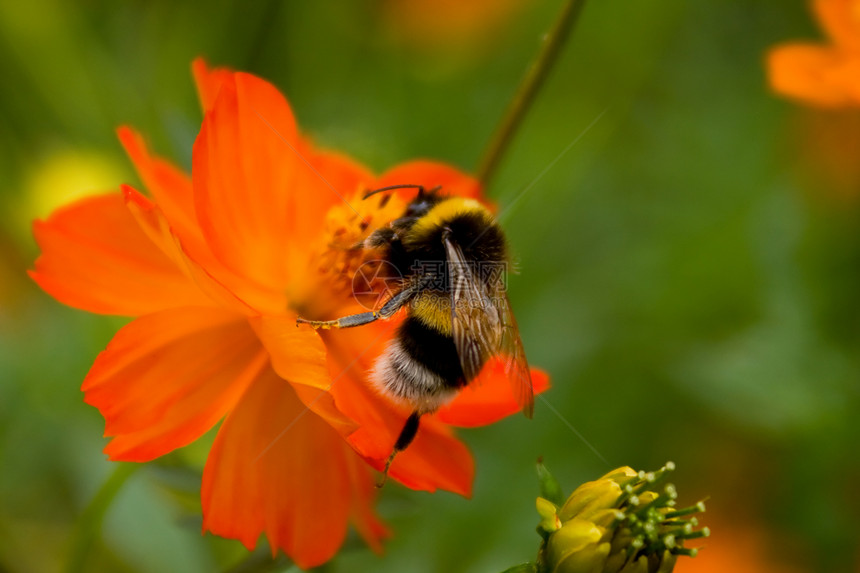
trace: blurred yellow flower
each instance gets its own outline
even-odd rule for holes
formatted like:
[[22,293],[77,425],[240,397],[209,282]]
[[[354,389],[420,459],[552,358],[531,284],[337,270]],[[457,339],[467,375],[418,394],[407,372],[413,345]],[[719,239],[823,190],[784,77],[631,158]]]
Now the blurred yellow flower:
[[96,150],[60,149],[51,152],[24,168],[22,193],[10,207],[8,215],[0,232],[0,307],[13,309],[22,292],[30,288],[32,283],[27,280],[24,271],[27,265],[26,247],[31,241],[31,226],[33,219],[43,218],[60,206],[84,197],[99,194],[114,187],[117,180],[127,179],[127,172],[108,155]]
[[32,219],[45,217],[58,207],[84,197],[99,194],[114,188],[116,181],[125,178],[127,172],[106,155],[96,151],[76,150],[63,150],[49,155],[33,169],[28,182],[24,216],[22,221],[28,233]]

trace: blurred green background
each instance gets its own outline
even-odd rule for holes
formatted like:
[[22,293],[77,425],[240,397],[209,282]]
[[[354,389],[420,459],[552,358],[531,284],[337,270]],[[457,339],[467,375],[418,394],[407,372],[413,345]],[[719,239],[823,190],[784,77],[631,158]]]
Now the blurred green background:
[[[537,550],[534,460],[540,455],[568,490],[618,465],[654,470],[672,459],[682,503],[710,495],[705,521],[715,533],[699,556],[676,571],[860,571],[860,466],[856,441],[860,434],[860,232],[860,121],[854,111],[817,112],[774,96],[767,88],[763,55],[776,42],[821,36],[803,1],[592,0],[488,191],[499,202],[521,272],[510,280],[511,296],[531,363],[551,372],[554,388],[536,406],[535,420],[512,418],[491,427],[460,432],[478,460],[474,499],[413,492],[391,483],[380,494],[379,511],[395,533],[381,558],[352,540],[325,571],[496,571],[533,558]],[[38,290],[25,274],[37,254],[29,223],[75,196],[138,181],[113,135],[116,125],[132,124],[144,132],[155,150],[186,167],[201,118],[188,66],[196,55],[268,78],[287,95],[303,128],[322,145],[342,150],[380,171],[403,160],[429,156],[472,171],[538,44],[562,4],[556,0],[490,2],[473,20],[450,25],[455,13],[410,22],[391,2],[230,2],[0,0],[0,520],[0,572],[62,571],[69,558],[69,542],[88,504],[115,467],[104,460],[101,415],[83,402],[79,387],[90,364],[123,321],[66,308]],[[205,440],[135,473],[118,493],[85,562],[85,571],[247,571],[266,562],[265,542],[250,556],[238,542],[199,535],[199,472],[208,446]],[[543,177],[535,179],[578,137],[582,136]]]

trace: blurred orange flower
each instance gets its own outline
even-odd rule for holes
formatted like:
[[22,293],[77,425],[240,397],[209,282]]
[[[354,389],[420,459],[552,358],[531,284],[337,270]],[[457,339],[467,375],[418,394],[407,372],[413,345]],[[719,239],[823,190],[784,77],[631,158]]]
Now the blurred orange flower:
[[777,93],[823,107],[840,107],[860,105],[860,0],[813,0],[813,6],[817,18],[832,42],[828,45],[804,43],[790,43],[775,47],[768,53],[768,69],[771,86]]
[[[388,200],[361,201],[363,191],[397,183],[442,185],[447,193],[479,197],[477,181],[445,165],[420,161],[401,165],[378,178],[348,157],[318,149],[299,133],[288,103],[274,86],[252,75],[207,67],[200,59],[192,66],[205,116],[193,149],[192,176],[151,154],[136,131],[123,127],[118,134],[150,195],[126,185],[114,193],[83,199],[34,224],[41,253],[30,276],[48,293],[65,304],[92,312],[137,317],[120,331],[97,358],[83,384],[86,402],[98,408],[106,420],[105,435],[113,437],[104,450],[112,460],[146,462],[196,440],[224,418],[204,468],[201,496],[205,531],[238,539],[250,549],[265,532],[274,553],[283,549],[301,568],[319,565],[335,555],[351,522],[369,545],[378,551],[386,530],[373,512],[374,478],[371,468],[381,469],[409,412],[383,398],[370,387],[365,374],[396,326],[395,321],[323,334],[296,327],[296,317],[339,316],[357,310],[350,280],[363,255],[347,247],[402,212],[407,191]],[[520,409],[504,376],[488,367],[479,380],[438,413],[425,417],[414,443],[395,460],[389,476],[412,488],[433,491],[438,487],[469,496],[474,471],[472,456],[449,427],[489,424]],[[536,392],[548,387],[545,374],[534,372]]]
[[467,2],[456,0],[385,0],[381,5],[382,13],[391,34],[400,41],[416,48],[456,52],[461,59],[473,56],[473,52],[499,35],[500,31],[532,2],[525,0],[471,0]]
[[[785,542],[778,541],[778,535],[759,522],[741,518],[736,514],[731,517],[714,517],[710,507],[708,521],[712,535],[698,544],[705,548],[693,559],[678,560],[674,573],[801,573],[812,570],[789,551],[785,551]],[[792,549],[798,549],[796,544]]]
[[854,202],[860,197],[860,163],[857,158],[860,147],[860,106],[853,108],[834,110],[809,108],[798,110],[792,123],[789,141],[798,148],[800,156],[797,165],[809,169],[800,172],[807,176],[807,188],[817,200],[827,199],[836,201],[835,205],[843,205],[845,201]]

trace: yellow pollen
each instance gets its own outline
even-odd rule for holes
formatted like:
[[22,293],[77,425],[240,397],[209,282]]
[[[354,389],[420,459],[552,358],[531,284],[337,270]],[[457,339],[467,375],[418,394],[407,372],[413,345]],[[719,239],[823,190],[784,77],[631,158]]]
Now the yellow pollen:
[[[306,318],[321,319],[333,318],[329,314],[337,309],[357,302],[366,303],[353,296],[356,277],[373,276],[374,260],[380,257],[379,253],[362,247],[362,242],[375,230],[386,225],[405,211],[405,203],[394,195],[389,198],[381,194],[363,200],[364,190],[360,190],[346,200],[330,208],[325,218],[319,236],[308,249],[311,254],[308,269],[298,269],[299,274],[303,272],[301,292],[292,293],[291,300],[295,301],[295,309]],[[386,285],[378,280],[369,285],[361,284],[361,291],[382,292]],[[360,266],[363,272],[357,276]]]

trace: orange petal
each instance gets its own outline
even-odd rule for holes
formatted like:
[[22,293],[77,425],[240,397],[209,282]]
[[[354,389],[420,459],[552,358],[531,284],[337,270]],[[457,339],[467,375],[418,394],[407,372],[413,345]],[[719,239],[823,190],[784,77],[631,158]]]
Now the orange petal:
[[[452,402],[442,407],[435,415],[439,421],[461,427],[476,427],[495,423],[503,418],[520,412],[523,408],[514,395],[512,387],[505,374],[503,362],[496,360],[487,365],[478,378],[460,392]],[[549,377],[544,371],[537,369],[530,369],[535,394],[543,392],[549,388]]]
[[[196,209],[204,234],[215,256],[236,274],[276,291],[283,290],[291,276],[300,274],[307,261],[307,243],[318,235],[324,213],[367,176],[363,170],[332,155],[318,154],[299,138],[291,111],[286,101],[273,86],[254,76],[237,73],[222,85],[215,105],[207,115],[194,147],[193,171]],[[344,179],[356,181],[354,185],[339,189],[328,180],[329,176],[341,186]]]
[[[404,451],[398,454],[390,467],[389,476],[393,479],[412,489],[433,492],[439,488],[471,498],[475,470],[473,457],[467,447],[460,441],[444,426],[436,422],[430,417],[425,416],[421,421],[421,426],[413,443]],[[376,469],[382,469],[381,465],[376,465]]]
[[[406,184],[423,185],[427,190],[441,185],[441,190],[444,194],[482,199],[482,193],[481,186],[477,179],[445,164],[423,160],[416,160],[396,166],[385,173],[377,180],[376,187],[380,188],[392,185]],[[415,191],[407,189],[397,192],[408,201],[415,197]]]
[[330,559],[343,543],[349,518],[361,519],[359,529],[376,546],[385,532],[373,513],[374,483],[368,468],[327,423],[305,408],[289,384],[268,368],[254,382],[235,410],[228,416],[219,431],[205,467],[201,494],[204,517],[203,528],[215,534],[238,539],[250,550],[254,547],[260,534],[265,532],[274,553],[280,548],[303,569],[319,565]]
[[[344,199],[335,198],[339,201],[344,201],[353,193],[358,190],[370,190],[374,184],[375,177],[370,170],[361,164],[345,155],[331,150],[319,149],[306,145],[305,149],[306,157],[314,169],[305,172],[306,176],[316,176],[314,172],[324,175],[326,182],[335,190],[342,195]],[[313,206],[322,207],[327,203],[321,202]],[[319,186],[318,182],[308,181],[309,185],[315,183]]]
[[390,533],[383,523],[376,515],[373,505],[374,497],[373,493],[367,494],[368,483],[373,483],[373,488],[376,489],[376,483],[366,463],[357,456],[350,447],[346,456],[352,463],[347,464],[348,471],[347,476],[349,483],[358,485],[353,492],[350,513],[350,521],[370,548],[377,553],[382,553],[382,540],[389,537]]
[[112,460],[145,462],[190,443],[214,426],[237,402],[250,383],[267,364],[268,358],[247,322],[235,314],[218,309],[188,307],[164,311],[138,318],[121,329],[103,352],[97,358],[82,386],[86,402],[98,408],[106,420],[105,434],[114,437],[105,450]]
[[[280,309],[287,304],[282,295],[273,294],[269,296],[229,273],[210,257],[203,256],[212,273],[186,252],[185,245],[174,233],[160,207],[129,186],[121,186],[127,207],[137,221],[140,227],[147,235],[201,290],[220,305],[241,314],[254,315],[258,312],[252,304],[256,305],[256,309],[273,307]],[[230,281],[230,288],[217,278],[216,274]]]
[[271,356],[273,367],[281,377],[294,383],[298,383],[320,389],[326,389],[332,384],[327,367],[325,345],[313,329],[306,327],[299,327],[296,321],[296,315],[275,317],[269,316],[257,317],[251,320],[251,324]]
[[286,305],[283,293],[262,289],[232,273],[217,261],[209,249],[196,220],[191,179],[168,162],[150,155],[142,138],[130,128],[119,128],[118,134],[127,152],[136,166],[141,177],[157,203],[157,207],[137,192],[130,192],[128,185],[123,187],[129,206],[146,230],[146,221],[139,216],[141,209],[160,220],[156,226],[162,228],[157,234],[147,233],[183,268],[188,267],[187,272],[207,294],[229,306],[234,306],[236,297],[242,301],[243,312],[252,308],[258,311],[281,311]]
[[265,316],[251,319],[251,324],[270,356],[273,368],[281,378],[290,382],[304,403],[345,437],[358,427],[336,407],[333,397],[328,391],[333,383],[328,367],[325,345],[315,331],[307,327],[297,328],[296,317],[292,316]]
[[166,160],[150,155],[143,138],[131,128],[123,126],[116,131],[121,142],[144,184],[155,200],[176,232],[187,241],[192,237],[202,240],[202,236],[198,227],[194,210],[192,182],[189,176]]
[[814,9],[817,17],[823,27],[835,43],[844,48],[855,51],[860,51],[860,4],[855,0],[815,0]]
[[283,249],[289,235],[286,231],[289,207],[287,199],[291,185],[290,168],[295,164],[290,148],[299,146],[294,118],[286,102],[270,84],[246,74],[233,74],[221,87],[215,106],[207,115],[194,146],[193,165],[196,210],[206,238],[215,256],[232,271],[261,284],[284,284],[287,269],[283,262]]
[[198,56],[192,63],[192,73],[196,84],[201,106],[204,112],[209,111],[214,105],[221,86],[225,81],[229,80],[234,72],[227,68],[209,68],[204,59]]
[[[332,206],[339,204],[346,204],[352,212],[358,212],[360,207],[349,204],[358,191],[368,190],[374,186],[374,176],[368,169],[344,155],[332,151],[318,150],[305,141],[300,152],[308,164],[297,170],[294,176],[294,183],[297,189],[302,189],[304,193],[317,194],[316,199],[297,202],[289,220],[294,240],[303,241],[318,235]],[[298,257],[293,257],[294,262],[298,262]]]
[[[381,469],[389,455],[410,411],[407,407],[396,405],[370,387],[367,374],[397,325],[396,321],[379,322],[356,329],[348,329],[321,333],[329,352],[330,370],[332,379],[331,392],[339,409],[359,424],[359,428],[348,437],[349,442],[374,468]],[[465,446],[455,438],[446,427],[429,416],[424,416],[414,443],[396,458],[391,467],[390,476],[411,488],[430,491],[440,488],[466,495],[470,494],[474,470],[472,458]]]
[[65,304],[97,313],[135,316],[182,306],[211,304],[209,300],[182,271],[143,231],[125,206],[122,193],[85,198],[57,211],[46,220],[34,222],[34,234],[42,253],[30,275],[44,290]]
[[[352,213],[359,213],[360,205],[352,205],[358,192],[373,187],[374,176],[366,167],[341,154],[332,151],[318,150],[306,141],[299,141],[300,145],[296,149],[301,157],[301,161],[292,174],[293,188],[302,191],[290,198],[291,203],[285,221],[289,228],[291,240],[282,254],[289,268],[304,269],[308,266],[308,241],[319,236],[332,207],[336,205],[344,205]],[[304,280],[301,273],[294,279]]]
[[807,45],[797,44],[777,47],[768,54],[768,70],[771,87],[780,94],[802,100],[808,103],[825,107],[836,107],[860,103],[860,79],[857,75],[860,70],[860,57],[855,61],[847,60],[845,55],[833,49]]

